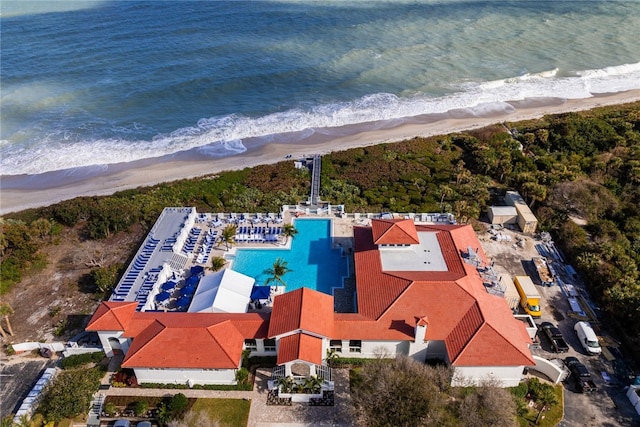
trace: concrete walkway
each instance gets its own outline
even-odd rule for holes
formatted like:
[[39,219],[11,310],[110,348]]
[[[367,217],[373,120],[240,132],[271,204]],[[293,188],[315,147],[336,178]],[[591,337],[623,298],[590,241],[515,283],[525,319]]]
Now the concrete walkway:
[[278,426],[299,427],[307,426],[344,427],[353,425],[349,414],[350,402],[348,369],[337,369],[333,370],[335,387],[335,405],[331,407],[319,407],[295,403],[291,406],[267,406],[267,382],[272,372],[268,369],[257,369],[253,391],[225,391],[184,389],[186,390],[168,389],[122,388],[112,387],[108,390],[101,390],[102,394],[106,396],[172,396],[177,393],[182,393],[189,398],[223,398],[246,399],[251,401],[248,427],[274,427]]

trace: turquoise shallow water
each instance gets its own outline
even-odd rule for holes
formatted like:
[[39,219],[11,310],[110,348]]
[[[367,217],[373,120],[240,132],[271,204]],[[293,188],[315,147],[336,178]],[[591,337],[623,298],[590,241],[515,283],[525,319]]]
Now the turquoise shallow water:
[[[295,220],[295,227],[299,231],[292,241],[290,250],[282,249],[238,249],[232,266],[233,270],[255,278],[257,285],[262,285],[270,276],[264,271],[272,266],[275,260],[279,257],[285,260],[292,271],[283,276],[287,292],[302,287],[314,289],[327,294],[332,294],[332,287],[342,287],[342,277],[347,275],[347,264],[346,257],[341,257],[341,251],[332,248],[330,235],[331,231],[331,220],[313,220]],[[268,247],[272,245],[264,245]]]
[[4,1],[0,3],[1,59],[0,171],[4,176],[59,171],[66,176],[96,175],[115,164],[179,156],[221,157],[240,154],[265,141],[297,143],[315,135],[340,134],[343,125],[360,124],[365,128],[374,122],[466,108],[472,112],[504,108],[504,102],[539,97],[584,98],[594,94],[640,88],[640,45],[636,39],[640,21],[640,1],[378,1],[144,2],[134,1],[34,2]]

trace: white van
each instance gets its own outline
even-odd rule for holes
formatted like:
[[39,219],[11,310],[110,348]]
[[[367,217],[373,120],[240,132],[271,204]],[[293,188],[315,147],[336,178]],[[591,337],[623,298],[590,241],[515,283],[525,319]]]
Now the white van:
[[598,339],[594,331],[588,322],[580,321],[575,324],[574,328],[575,332],[583,347],[587,353],[592,354],[600,354],[602,350],[599,344]]

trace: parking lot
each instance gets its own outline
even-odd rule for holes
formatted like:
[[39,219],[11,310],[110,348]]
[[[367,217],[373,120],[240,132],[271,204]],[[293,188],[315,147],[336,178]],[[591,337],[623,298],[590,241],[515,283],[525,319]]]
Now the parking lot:
[[10,364],[7,360],[0,361],[0,416],[3,417],[8,414],[15,413],[22,401],[27,395],[45,369],[54,366],[55,362],[50,359],[35,357],[28,355],[21,358],[13,359]]
[[[598,388],[596,392],[589,394],[579,393],[571,377],[564,382],[565,417],[559,426],[640,426],[640,418],[625,395],[628,382],[616,376],[612,363],[606,359],[612,357],[606,348],[603,354],[590,356],[583,349],[573,329],[577,320],[588,320],[592,322],[603,346],[608,345],[617,346],[615,340],[606,333],[606,325],[601,325],[589,317],[597,313],[597,308],[590,304],[585,311],[586,318],[574,314],[562,288],[557,285],[549,287],[541,286],[531,258],[540,255],[536,245],[543,243],[513,230],[503,230],[499,232],[510,237],[503,240],[497,240],[489,233],[478,233],[486,255],[494,264],[494,268],[499,275],[507,275],[511,278],[517,275],[530,275],[541,297],[542,318],[534,320],[538,325],[546,321],[557,325],[569,347],[568,353],[557,354],[552,352],[551,343],[544,334],[540,334],[531,351],[536,355],[548,359],[558,358],[563,359],[568,356],[575,356],[588,368]],[[561,261],[555,260],[552,264],[558,276],[565,283],[571,283],[583,296],[588,297],[579,283],[579,279],[567,273]],[[508,290],[506,295],[513,295],[513,290]]]

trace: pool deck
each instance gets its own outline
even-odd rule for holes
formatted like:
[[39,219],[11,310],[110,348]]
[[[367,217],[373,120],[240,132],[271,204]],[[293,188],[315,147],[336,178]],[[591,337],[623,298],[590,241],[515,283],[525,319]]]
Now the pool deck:
[[[359,220],[344,218],[334,216],[307,214],[309,215],[300,216],[299,219],[328,219],[332,221],[332,240],[335,248],[342,247],[345,254],[348,258],[350,277],[344,279],[343,284],[343,288],[334,288],[334,311],[344,313],[355,312],[354,300],[355,290],[355,280],[353,276],[353,227],[357,225],[369,225],[371,222],[365,219]],[[234,248],[244,249],[252,248],[259,249],[290,248],[292,238],[285,242],[282,240],[278,242],[270,243],[261,243],[239,242],[232,244]],[[226,252],[224,244],[212,250],[212,257],[219,256],[234,252],[234,249]],[[285,211],[282,217],[285,224],[295,222],[295,212],[291,211]],[[266,303],[259,309],[253,308],[248,311],[267,312],[271,312],[271,303]],[[276,292],[276,294],[283,292]]]

